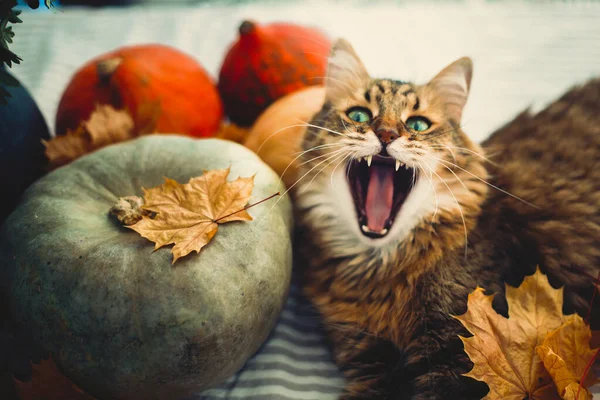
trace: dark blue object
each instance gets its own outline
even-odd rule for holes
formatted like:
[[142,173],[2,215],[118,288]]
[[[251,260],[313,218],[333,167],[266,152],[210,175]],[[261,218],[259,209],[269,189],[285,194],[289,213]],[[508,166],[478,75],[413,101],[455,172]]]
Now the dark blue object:
[[134,0],[62,0],[58,3],[62,6],[72,6],[70,5],[79,6],[91,6],[95,7],[112,6],[119,6],[130,5]]
[[[0,92],[4,89],[10,94],[7,105],[0,104],[0,225],[17,204],[21,195],[30,184],[43,175],[47,168],[47,164],[42,139],[49,139],[49,133],[47,125],[41,113],[34,100],[26,89],[22,85],[10,86],[0,81]],[[5,72],[3,65],[0,69],[0,73]]]

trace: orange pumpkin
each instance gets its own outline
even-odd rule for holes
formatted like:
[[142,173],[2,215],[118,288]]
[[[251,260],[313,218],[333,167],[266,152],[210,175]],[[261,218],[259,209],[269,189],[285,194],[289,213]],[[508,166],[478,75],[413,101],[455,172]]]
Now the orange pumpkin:
[[239,28],[239,38],[228,51],[220,71],[218,87],[225,106],[225,110],[231,121],[241,126],[250,126],[264,109],[277,99],[285,95],[311,85],[322,85],[326,70],[327,59],[331,46],[329,38],[319,30],[294,24],[276,23],[268,25],[260,25],[251,21],[244,21]]
[[200,64],[190,56],[170,47],[156,44],[148,44],[121,48],[93,59],[76,72],[61,98],[56,117],[56,134],[60,135],[77,128],[81,122],[87,120],[97,104],[109,104],[118,109],[125,108],[129,110],[139,130],[151,123],[157,133],[178,133],[200,137],[211,136],[218,130],[223,114],[223,107],[215,84]]

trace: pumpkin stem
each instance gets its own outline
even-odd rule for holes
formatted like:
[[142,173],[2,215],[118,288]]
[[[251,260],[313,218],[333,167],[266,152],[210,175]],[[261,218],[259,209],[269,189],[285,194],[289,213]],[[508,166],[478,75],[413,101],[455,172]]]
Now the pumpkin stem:
[[244,20],[246,21],[243,21],[239,28],[239,34],[242,36],[246,35],[250,33],[254,30],[256,26],[255,22],[248,20]]
[[99,61],[96,66],[98,77],[101,83],[108,84],[111,77],[119,66],[123,61],[123,58],[119,57],[115,57],[105,60]]
[[141,220],[145,216],[152,217],[152,212],[142,208],[144,203],[143,198],[136,196],[128,196],[119,198],[117,202],[109,211],[110,214],[115,216],[122,224],[126,226],[133,225]]

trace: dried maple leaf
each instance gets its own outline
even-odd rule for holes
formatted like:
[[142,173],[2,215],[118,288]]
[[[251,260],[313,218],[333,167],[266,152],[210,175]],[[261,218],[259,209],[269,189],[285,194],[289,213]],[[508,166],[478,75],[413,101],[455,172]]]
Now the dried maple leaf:
[[456,317],[474,336],[469,338],[462,338],[466,352],[474,364],[473,369],[465,375],[488,384],[490,391],[484,400],[501,399],[520,400],[525,399],[560,399],[550,375],[546,370],[535,348],[544,340],[546,332],[558,328],[563,322],[562,306],[563,302],[563,290],[552,288],[543,274],[538,269],[534,275],[526,277],[521,286],[517,289],[506,285],[506,297],[509,308],[509,319],[496,313],[492,307],[493,296],[486,296],[480,287],[468,296],[468,310],[464,315]]
[[111,106],[105,105],[98,105],[88,120],[81,124],[90,137],[92,147],[95,149],[111,144],[131,139],[134,135],[134,122],[128,111],[116,110]]
[[63,165],[91,151],[90,140],[82,126],[73,131],[69,130],[65,135],[57,136],[47,141],[43,140],[42,142],[46,148],[45,150],[45,154],[49,161],[51,166],[56,167]]
[[142,208],[157,214],[152,218],[145,216],[137,223],[129,227],[156,244],[155,249],[171,244],[175,244],[172,250],[173,256],[173,263],[178,259],[194,251],[199,252],[212,238],[217,233],[218,223],[253,220],[246,210],[242,210],[249,200],[254,184],[254,177],[240,178],[231,182],[226,181],[230,168],[223,170],[206,171],[202,176],[193,178],[186,184],[181,184],[165,177],[165,183],[161,186],[144,191],[144,204]]
[[543,363],[556,385],[558,392],[563,399],[570,400],[591,400],[593,395],[583,386],[578,397],[579,381],[583,375],[587,365],[594,356],[595,351],[590,348],[591,332],[589,327],[580,316],[574,314],[564,318],[565,322],[558,328],[547,333],[542,343],[536,350]]
[[62,400],[66,399],[73,400],[94,400],[94,398],[86,394],[76,385],[59,371],[54,361],[51,358],[47,360],[43,360],[38,364],[31,364],[32,368],[32,377],[30,381],[24,382],[14,379],[15,389],[20,400]]
[[45,153],[52,167],[57,167],[65,164],[83,155],[107,145],[127,140],[137,136],[137,134],[134,129],[134,124],[133,120],[127,111],[121,110],[115,110],[112,106],[106,105],[97,105],[87,121],[82,122],[80,126],[74,131],[69,130],[65,135],[55,137],[48,141],[43,141],[46,148]]

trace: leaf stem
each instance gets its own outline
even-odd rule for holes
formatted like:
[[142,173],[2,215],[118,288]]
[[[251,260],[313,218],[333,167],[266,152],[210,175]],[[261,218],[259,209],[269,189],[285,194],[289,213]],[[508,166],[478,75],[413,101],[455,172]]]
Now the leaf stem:
[[278,192],[272,195],[253,204],[248,205],[243,208],[239,210],[226,215],[218,218],[212,222],[217,222],[228,217],[240,212],[244,211],[250,208],[260,204],[280,195],[280,192]]
[[594,303],[596,296],[598,292],[598,281],[600,278],[600,272],[599,270],[597,278],[595,283],[594,281],[594,288],[588,307],[588,312],[585,320],[588,324],[592,323],[590,322],[593,306],[594,308]]
[[598,357],[600,353],[600,348],[598,348],[593,356],[586,366],[579,383],[578,389],[574,400],[578,400],[580,391],[583,385],[584,380],[586,379],[590,369],[595,362]]
[[586,272],[581,268],[577,266],[571,265],[565,266],[566,269],[580,273],[580,274],[585,276],[591,280],[592,280],[594,284],[599,285],[600,285],[600,270],[597,277],[595,277],[591,275]]

